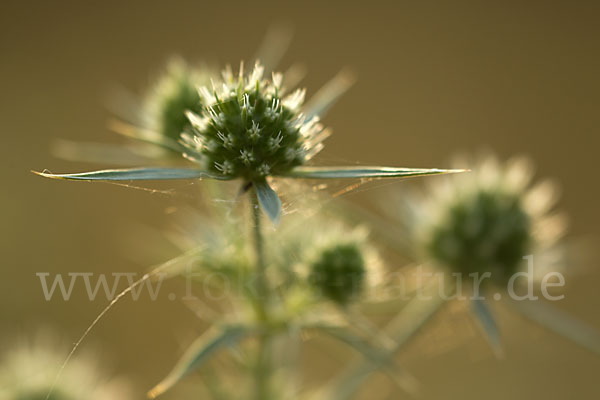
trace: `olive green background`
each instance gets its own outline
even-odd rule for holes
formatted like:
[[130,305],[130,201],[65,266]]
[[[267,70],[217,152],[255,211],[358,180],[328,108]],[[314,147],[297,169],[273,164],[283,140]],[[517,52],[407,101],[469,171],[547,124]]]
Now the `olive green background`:
[[[181,54],[190,59],[233,63],[250,59],[270,24],[285,21],[295,28],[294,39],[282,65],[300,62],[310,71],[304,83],[311,93],[342,67],[351,67],[358,75],[358,82],[325,119],[335,132],[319,160],[325,163],[357,163],[444,168],[454,152],[491,149],[503,157],[522,153],[533,157],[541,175],[555,177],[563,187],[561,207],[571,214],[571,236],[585,239],[596,247],[599,214],[598,159],[600,116],[600,3],[593,1],[528,2],[522,1],[271,2],[77,1],[1,1],[0,6],[0,50],[1,220],[0,334],[6,347],[13,338],[47,325],[61,329],[69,342],[74,340],[104,305],[104,301],[88,302],[78,291],[71,302],[44,301],[36,272],[93,271],[97,272],[142,271],[161,255],[146,236],[135,236],[139,223],[159,227],[169,222],[167,208],[189,200],[189,184],[160,185],[178,188],[171,196],[108,185],[51,181],[34,176],[29,170],[75,171],[90,167],[53,158],[49,147],[55,138],[106,142],[119,139],[107,130],[105,101],[110,88],[119,85],[141,91],[170,54]],[[422,399],[459,399],[598,398],[599,358],[508,313],[499,313],[506,347],[506,360],[496,361],[481,337],[460,326],[469,320],[451,315],[434,322],[430,332],[415,343],[403,356],[406,365],[423,384]],[[88,344],[102,350],[117,371],[133,376],[140,396],[170,368],[186,343],[203,327],[180,301],[170,302],[163,296],[157,302],[124,300],[92,333]],[[586,275],[567,277],[566,299],[556,305],[600,329],[600,274],[592,256],[580,266]],[[393,389],[384,378],[376,385],[383,393]],[[318,365],[335,365],[339,352]],[[379,196],[384,192],[375,186],[366,195]],[[325,346],[315,358],[324,359]]]

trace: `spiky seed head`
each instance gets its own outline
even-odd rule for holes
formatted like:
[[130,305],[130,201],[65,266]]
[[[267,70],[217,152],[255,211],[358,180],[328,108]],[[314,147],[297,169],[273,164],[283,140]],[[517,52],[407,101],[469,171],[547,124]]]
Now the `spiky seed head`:
[[211,88],[203,87],[199,89],[200,101],[205,107],[203,112],[192,111],[187,114],[193,127],[193,132],[182,136],[186,150],[185,155],[191,160],[202,163],[204,168],[231,178],[242,178],[248,180],[261,179],[268,175],[284,173],[306,162],[310,155],[316,153],[314,147],[319,145],[324,129],[316,117],[307,122],[300,110],[304,97],[304,90],[298,90],[287,96],[281,84],[281,76],[276,74],[273,80],[263,79],[263,67],[257,63],[251,73],[245,76],[241,65],[239,76],[234,76],[231,69],[225,69],[222,82],[213,82]]
[[209,75],[192,67],[179,58],[175,58],[170,61],[162,75],[157,79],[155,84],[150,89],[147,96],[145,106],[146,116],[145,114],[147,129],[178,142],[183,132],[190,132],[190,123],[186,115],[187,110],[202,115],[203,107],[196,87],[206,84]]
[[534,253],[539,257],[552,246],[565,231],[564,216],[547,214],[556,199],[553,191],[540,191],[540,187],[548,187],[548,181],[531,189],[528,187],[531,175],[526,159],[515,160],[502,167],[492,156],[477,164],[471,164],[473,172],[461,177],[453,177],[433,187],[427,199],[416,207],[421,218],[416,218],[417,245],[428,259],[455,272],[466,274],[490,272],[492,281],[503,285],[515,273],[523,269],[525,262],[524,257]]
[[325,297],[339,304],[346,304],[357,297],[362,291],[364,286],[365,270],[365,263],[361,248],[357,243],[341,243],[339,244],[334,244],[321,250],[313,261],[310,266],[309,283],[319,292]]

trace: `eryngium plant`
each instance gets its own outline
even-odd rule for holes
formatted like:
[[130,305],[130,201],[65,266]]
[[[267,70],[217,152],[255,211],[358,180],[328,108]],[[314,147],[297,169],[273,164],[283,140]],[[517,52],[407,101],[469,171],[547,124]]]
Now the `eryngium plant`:
[[[501,164],[493,155],[474,162],[462,158],[455,166],[470,166],[474,172],[432,182],[428,191],[401,198],[402,222],[408,237],[406,249],[413,255],[413,261],[426,268],[428,274],[441,271],[443,289],[431,296],[431,299],[416,305],[426,315],[432,315],[450,299],[469,300],[472,311],[496,355],[502,355],[500,332],[488,302],[502,300],[533,321],[595,352],[600,354],[600,338],[597,332],[578,321],[551,308],[532,293],[520,301],[506,295],[516,286],[522,289],[526,286],[530,288],[548,273],[566,272],[565,265],[566,257],[563,237],[566,232],[566,216],[554,208],[559,196],[556,184],[549,180],[533,183],[533,169],[529,160],[520,156]],[[424,324],[428,319],[420,319],[416,324]],[[523,285],[523,279],[527,279],[527,285]]]
[[241,67],[239,77],[234,77],[230,69],[226,69],[223,74],[223,81],[216,84],[216,88],[211,91],[206,87],[200,88],[200,93],[207,110],[202,116],[190,112],[189,117],[195,129],[193,133],[182,135],[185,147],[184,156],[200,164],[206,169],[229,178],[240,178],[250,181],[262,180],[270,174],[281,175],[306,162],[322,148],[322,141],[328,136],[328,132],[319,122],[316,116],[309,119],[298,111],[304,99],[305,90],[299,89],[292,93],[284,96],[281,74],[274,74],[272,80],[263,80],[263,68],[257,64],[250,76],[243,76]]
[[[257,62],[250,74],[246,76],[241,65],[237,79],[228,68],[223,73],[223,80],[214,84],[213,88],[199,87],[200,99],[204,103],[200,115],[192,112],[186,113],[194,129],[192,133],[181,132],[182,155],[196,165],[188,168],[148,167],[129,169],[116,169],[70,174],[57,174],[42,172],[42,176],[59,179],[94,181],[125,181],[140,180],[207,179],[224,180],[241,179],[246,190],[253,187],[259,204],[273,222],[278,223],[281,212],[281,201],[269,184],[267,178],[276,177],[301,179],[382,178],[399,178],[455,172],[450,170],[368,166],[314,167],[305,165],[323,146],[322,142],[330,133],[319,122],[318,112],[327,108],[328,104],[319,103],[308,109],[302,108],[305,90],[298,90],[288,93],[283,83],[283,75],[275,73],[270,79],[263,79],[263,67]],[[336,96],[329,96],[331,102]]]
[[477,273],[482,274],[489,272],[493,282],[503,286],[516,272],[524,271],[526,264],[524,257],[530,255],[540,256],[546,268],[556,270],[558,245],[566,230],[565,215],[552,209],[558,198],[555,184],[547,180],[531,186],[532,169],[527,159],[516,158],[503,165],[493,157],[489,157],[473,166],[473,172],[465,176],[438,182],[426,195],[414,201],[412,208],[416,213],[410,230],[413,234],[414,247],[424,259],[448,270],[464,274]]
[[[217,302],[198,301],[189,305],[212,327],[193,343],[167,377],[149,392],[151,397],[156,397],[168,390],[190,373],[212,371],[220,382],[217,395],[229,399],[248,399],[247,393],[257,399],[301,398],[293,384],[300,374],[294,348],[311,338],[327,337],[358,352],[370,363],[380,360],[390,342],[381,341],[376,328],[361,316],[361,308],[367,304],[371,307],[382,300],[385,269],[375,249],[368,243],[368,231],[363,226],[349,227],[333,214],[321,211],[313,215],[296,213],[284,219],[278,229],[266,231],[264,240],[272,245],[264,247],[269,287],[267,314],[261,313],[266,301],[251,283],[256,276],[252,273],[253,249],[244,232],[248,227],[240,217],[227,212],[231,206],[213,206],[208,217],[193,211],[184,211],[175,233],[167,234],[186,254],[172,266],[170,273],[194,274],[199,286],[208,290],[222,300]],[[385,367],[400,379],[405,375],[390,359]],[[234,348],[239,357],[228,357],[227,348]],[[408,391],[405,380],[398,379],[401,388]],[[241,373],[249,367],[251,372],[249,376]],[[257,343],[265,347],[257,354]],[[229,369],[222,369],[222,364],[231,364]]]
[[[420,280],[416,295],[398,308],[399,312],[389,321],[380,333],[394,341],[375,362],[352,364],[334,381],[322,398],[332,400],[350,399],[358,388],[376,368],[385,366],[410,338],[421,332],[424,325],[451,300],[465,301],[495,354],[500,357],[503,353],[500,330],[489,304],[490,298],[498,302],[498,306],[507,305],[535,323],[576,343],[600,355],[600,336],[597,331],[571,316],[550,307],[540,296],[518,300],[507,295],[506,291],[516,273],[527,276],[529,287],[546,273],[564,272],[565,255],[562,238],[565,232],[565,216],[554,209],[559,194],[553,181],[532,182],[533,168],[526,158],[516,158],[502,164],[492,156],[477,162],[462,160],[455,167],[470,167],[474,172],[430,181],[429,190],[413,195],[385,199],[385,209],[390,210],[389,204],[401,204],[401,217],[394,223],[371,214],[373,226],[379,228],[379,237],[386,240],[405,255],[412,255],[413,268],[408,274]],[[536,260],[533,275],[523,257],[532,255]],[[470,286],[474,280],[484,282],[479,291]]]
[[[327,299],[336,307],[343,309],[360,297],[363,277],[368,269],[362,247],[355,242],[341,241],[332,242],[331,247],[310,250],[311,258],[301,262],[310,271],[304,274],[305,279],[288,287],[281,287],[281,273],[287,267],[269,245],[275,238],[263,234],[261,208],[277,226],[281,213],[281,200],[272,188],[273,178],[318,179],[360,178],[365,179],[398,178],[456,172],[452,170],[426,169],[368,166],[315,167],[306,165],[321,149],[330,131],[321,124],[319,116],[336,98],[344,84],[326,85],[327,89],[305,105],[303,88],[288,92],[283,75],[274,73],[270,79],[263,77],[263,67],[257,62],[252,71],[246,75],[242,65],[236,76],[229,68],[224,70],[221,82],[213,76],[213,86],[198,86],[199,104],[184,110],[180,107],[194,97],[189,90],[190,80],[184,77],[166,90],[157,90],[165,99],[155,99],[158,134],[136,134],[138,127],[129,130],[141,140],[177,152],[189,163],[189,167],[145,167],[129,169],[115,169],[69,174],[39,173],[50,178],[90,181],[117,181],[191,179],[241,180],[242,193],[248,193],[249,205],[249,237],[243,223],[235,226],[241,231],[240,252],[222,252],[234,256],[223,264],[233,276],[241,276],[251,284],[242,293],[241,309],[251,309],[251,317],[243,321],[223,321],[194,344],[169,376],[149,393],[152,398],[159,395],[192,369],[200,365],[219,348],[232,346],[247,338],[256,341],[251,351],[252,397],[257,400],[279,399],[274,383],[273,342],[278,333],[299,328],[324,331],[354,345],[371,358],[378,357],[379,351],[371,349],[370,343],[354,337],[340,325],[321,321],[322,313],[309,313],[308,305],[315,307]],[[213,259],[209,263],[215,268],[222,249],[212,249]],[[177,116],[178,108],[187,118],[189,125]],[[172,133],[179,130],[180,136],[175,143]],[[272,273],[276,265],[279,274]],[[312,321],[310,327],[303,319]]]

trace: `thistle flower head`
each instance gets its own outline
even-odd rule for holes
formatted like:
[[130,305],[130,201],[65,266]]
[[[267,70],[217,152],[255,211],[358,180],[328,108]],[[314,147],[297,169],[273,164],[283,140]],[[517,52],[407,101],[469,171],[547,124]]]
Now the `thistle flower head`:
[[368,239],[369,231],[363,226],[350,227],[341,220],[338,214],[321,210],[314,214],[308,215],[298,213],[290,215],[286,223],[277,233],[276,237],[280,263],[290,270],[308,286],[311,297],[327,299],[341,305],[345,305],[368,296],[379,288],[383,272],[382,263],[377,251],[370,245]]
[[345,304],[360,294],[364,286],[365,266],[365,262],[361,248],[357,243],[347,242],[349,243],[338,243],[324,248],[320,250],[310,266],[310,270],[309,281],[314,288],[318,290],[327,298],[339,304]]
[[561,215],[549,213],[556,199],[556,191],[551,183],[544,182],[530,189],[531,169],[526,159],[516,159],[503,166],[491,157],[472,167],[474,172],[443,181],[436,182],[427,198],[419,200],[414,228],[417,246],[425,256],[440,265],[465,274],[476,272],[482,273],[491,272],[493,281],[504,282],[523,267],[524,256],[547,250],[561,237],[565,230],[564,220]]
[[224,70],[222,82],[213,82],[212,88],[204,87],[199,88],[200,101],[205,107],[202,112],[188,112],[188,117],[193,127],[193,132],[182,134],[186,157],[203,165],[205,169],[228,178],[243,178],[251,181],[262,179],[268,175],[285,173],[304,163],[320,150],[322,146],[321,142],[327,134],[316,116],[307,121],[300,108],[304,100],[305,91],[299,89],[287,95],[282,85],[282,75],[274,73],[271,80],[263,79],[263,67],[257,63],[249,75],[243,75],[243,63],[240,69],[239,76],[235,77],[230,69]]
[[196,87],[209,81],[209,75],[188,65],[181,58],[174,58],[167,65],[165,70],[148,92],[144,106],[146,125],[148,129],[174,141],[178,141],[182,133],[190,131],[190,124],[185,114],[188,110],[202,115],[203,107]]

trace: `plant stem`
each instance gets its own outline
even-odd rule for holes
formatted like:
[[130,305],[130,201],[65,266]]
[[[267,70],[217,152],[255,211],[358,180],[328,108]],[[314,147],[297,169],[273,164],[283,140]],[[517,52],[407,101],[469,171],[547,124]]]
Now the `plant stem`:
[[266,274],[266,265],[264,251],[264,244],[261,225],[261,219],[262,215],[257,198],[256,191],[253,190],[249,192],[251,202],[253,221],[253,230],[256,259],[255,277],[256,287],[257,319],[262,325],[263,332],[259,335],[256,362],[254,369],[254,400],[268,400],[270,397],[270,379],[272,370],[270,349],[271,345],[271,335],[269,331],[269,312],[270,290]]
[[[265,270],[266,266],[264,251],[263,234],[262,236],[261,220],[262,214],[258,202],[255,189],[248,193],[251,198],[251,202],[253,221],[253,228],[254,242],[256,257],[256,267],[255,271],[256,285],[256,293],[258,298],[258,302],[262,307],[262,312],[266,313],[265,307],[268,302],[269,293]],[[262,320],[265,316],[259,316]]]

